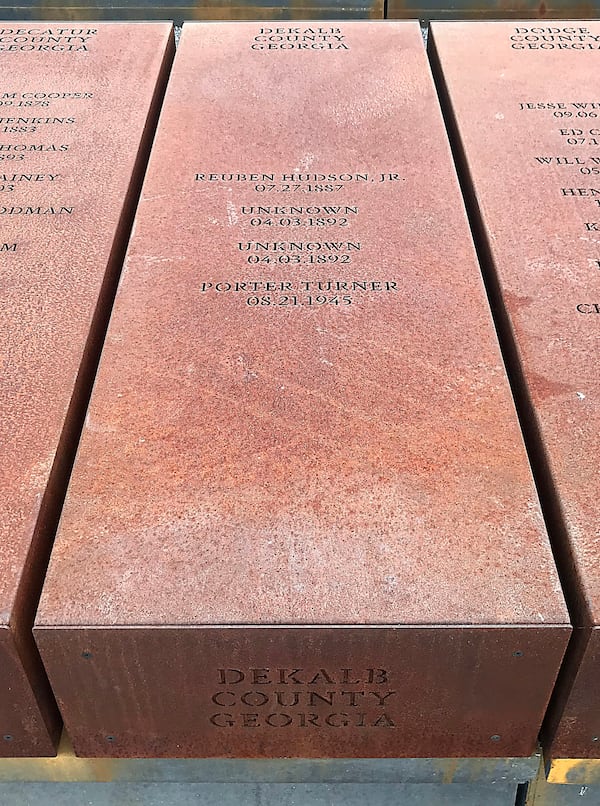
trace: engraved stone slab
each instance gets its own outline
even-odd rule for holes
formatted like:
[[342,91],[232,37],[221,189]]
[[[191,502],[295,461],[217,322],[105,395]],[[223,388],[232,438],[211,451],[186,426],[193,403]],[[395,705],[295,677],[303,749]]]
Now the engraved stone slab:
[[268,31],[260,23],[184,26],[88,419],[38,616],[37,639],[77,753],[92,756],[420,757],[530,755],[570,629],[470,236],[418,23],[309,23]]
[[[441,66],[448,103],[465,157],[465,170],[477,200],[499,315],[503,321],[532,441],[536,446],[536,465],[577,632],[560,686],[548,733],[554,755],[577,757],[597,756],[600,751],[600,688],[597,671],[600,615],[600,557],[598,517],[600,442],[600,382],[598,378],[600,334],[600,105],[595,78],[600,62],[600,22],[544,22],[433,24],[432,44]],[[555,724],[564,704],[562,720]],[[477,63],[476,74],[468,67]]]
[[31,631],[54,531],[98,351],[98,342],[124,249],[156,112],[153,106],[161,94],[171,49],[171,25],[159,24],[0,23],[0,491],[0,756],[53,755],[60,722]]

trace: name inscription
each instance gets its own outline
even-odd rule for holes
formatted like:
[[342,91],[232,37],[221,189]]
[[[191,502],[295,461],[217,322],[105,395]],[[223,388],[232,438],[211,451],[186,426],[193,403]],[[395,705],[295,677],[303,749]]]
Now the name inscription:
[[[600,146],[600,126],[595,123],[600,117],[600,101],[570,101],[554,99],[523,101],[518,104],[519,111],[529,114],[533,112],[552,119],[552,132],[561,148],[558,154],[532,154],[531,158],[539,171],[550,172],[556,196],[571,206],[574,224],[586,233],[600,232],[600,222],[584,220],[588,214],[580,214],[581,204],[600,208],[600,187],[581,187],[574,185],[580,181],[574,177],[590,177],[593,183],[595,177],[600,176],[600,153],[592,153],[592,148]],[[576,316],[600,313],[598,302],[571,302],[571,310]],[[600,267],[600,258],[593,254],[585,258],[587,271],[597,272]],[[572,128],[569,119],[576,119],[582,125]],[[587,29],[568,29],[573,37],[576,30],[582,35]],[[583,236],[582,240],[588,241],[593,248],[596,240]],[[548,29],[554,37],[559,29]]]
[[[225,172],[218,170],[195,172],[192,179],[198,187],[218,184],[231,195],[239,187],[241,197],[246,192],[275,195],[274,203],[257,204],[229,195],[224,200],[225,223],[231,233],[260,228],[261,240],[233,240],[232,247],[245,265],[289,272],[287,277],[242,277],[238,279],[207,279],[199,285],[201,293],[235,296],[245,295],[245,304],[250,307],[295,309],[353,305],[367,294],[398,291],[398,282],[393,279],[369,279],[375,272],[371,257],[362,254],[370,248],[363,229],[360,237],[339,241],[331,234],[340,228],[353,231],[360,226],[362,211],[377,200],[378,187],[389,184],[400,190],[405,179],[398,171],[349,170],[337,165],[337,170],[303,171],[296,168],[283,171],[242,170]],[[356,188],[372,188],[359,206],[353,197]],[[335,204],[324,203],[324,194],[347,194],[352,194],[351,198],[337,199]],[[354,279],[332,275],[337,268],[353,272]],[[309,277],[313,268],[331,275]],[[291,236],[290,230],[296,230],[294,240],[284,239]],[[278,239],[279,230],[285,237]]]

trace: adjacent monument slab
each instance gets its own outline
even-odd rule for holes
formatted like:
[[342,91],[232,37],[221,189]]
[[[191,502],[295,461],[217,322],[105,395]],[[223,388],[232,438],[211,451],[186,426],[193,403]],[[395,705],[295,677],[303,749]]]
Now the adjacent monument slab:
[[17,0],[12,4],[5,0],[0,0],[0,15],[12,19],[35,19],[49,15],[56,19],[83,20],[105,19],[132,20],[169,19],[180,25],[184,20],[263,20],[266,26],[277,25],[282,21],[314,19],[326,20],[335,19],[384,19],[384,0],[308,0]]
[[98,353],[133,211],[171,55],[171,26],[167,24],[0,23],[0,298],[0,668],[0,756],[53,755],[61,722],[30,631],[50,550]]
[[[583,3],[575,3],[571,0],[504,0],[500,3],[496,0],[388,0],[386,8],[386,18],[391,19],[450,20],[496,20],[500,18],[504,20],[521,20],[526,18],[530,21],[563,19],[566,15],[584,20],[598,16],[598,0],[588,0]],[[19,0],[26,6],[34,0]]]
[[489,254],[490,282],[520,393],[544,501],[577,631],[562,677],[547,732],[554,756],[598,757],[600,750],[600,687],[597,673],[600,615],[600,533],[598,523],[600,488],[600,382],[598,378],[600,335],[600,109],[596,78],[600,59],[600,22],[434,23],[431,44],[464,163],[465,177],[477,202],[483,247]]
[[91,406],[37,620],[37,640],[78,755],[128,756],[389,757],[529,756],[571,631],[473,248],[418,23],[309,23],[266,30],[260,23],[184,26]]

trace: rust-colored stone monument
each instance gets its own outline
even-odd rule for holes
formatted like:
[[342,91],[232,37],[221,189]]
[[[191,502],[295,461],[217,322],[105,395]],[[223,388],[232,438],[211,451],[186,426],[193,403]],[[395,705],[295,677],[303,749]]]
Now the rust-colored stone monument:
[[[551,755],[565,757],[600,757],[600,678],[597,672],[600,655],[600,550],[598,521],[600,488],[600,382],[598,378],[600,335],[600,129],[600,108],[596,79],[600,58],[600,22],[543,22],[434,24],[432,45],[448,107],[463,155],[465,175],[479,207],[482,245],[489,253],[490,283],[512,363],[547,514],[571,608],[576,631],[545,733]],[[476,73],[468,66],[478,64]]]
[[0,263],[0,669],[0,756],[53,755],[61,722],[31,632],[54,531],[64,493],[110,303],[150,142],[171,56],[171,25],[167,25],[41,23],[0,23]]
[[304,23],[266,32],[260,23],[184,26],[109,333],[38,616],[35,634],[76,750],[90,756],[414,757],[530,755],[571,632],[482,284],[418,23]]

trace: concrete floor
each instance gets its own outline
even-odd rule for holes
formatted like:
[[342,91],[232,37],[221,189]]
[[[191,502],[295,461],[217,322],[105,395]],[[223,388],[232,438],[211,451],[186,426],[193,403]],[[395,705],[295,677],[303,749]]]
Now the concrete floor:
[[51,783],[15,783],[0,785],[0,806],[427,806],[515,806],[516,789],[515,784],[491,787],[463,784],[197,784]]

